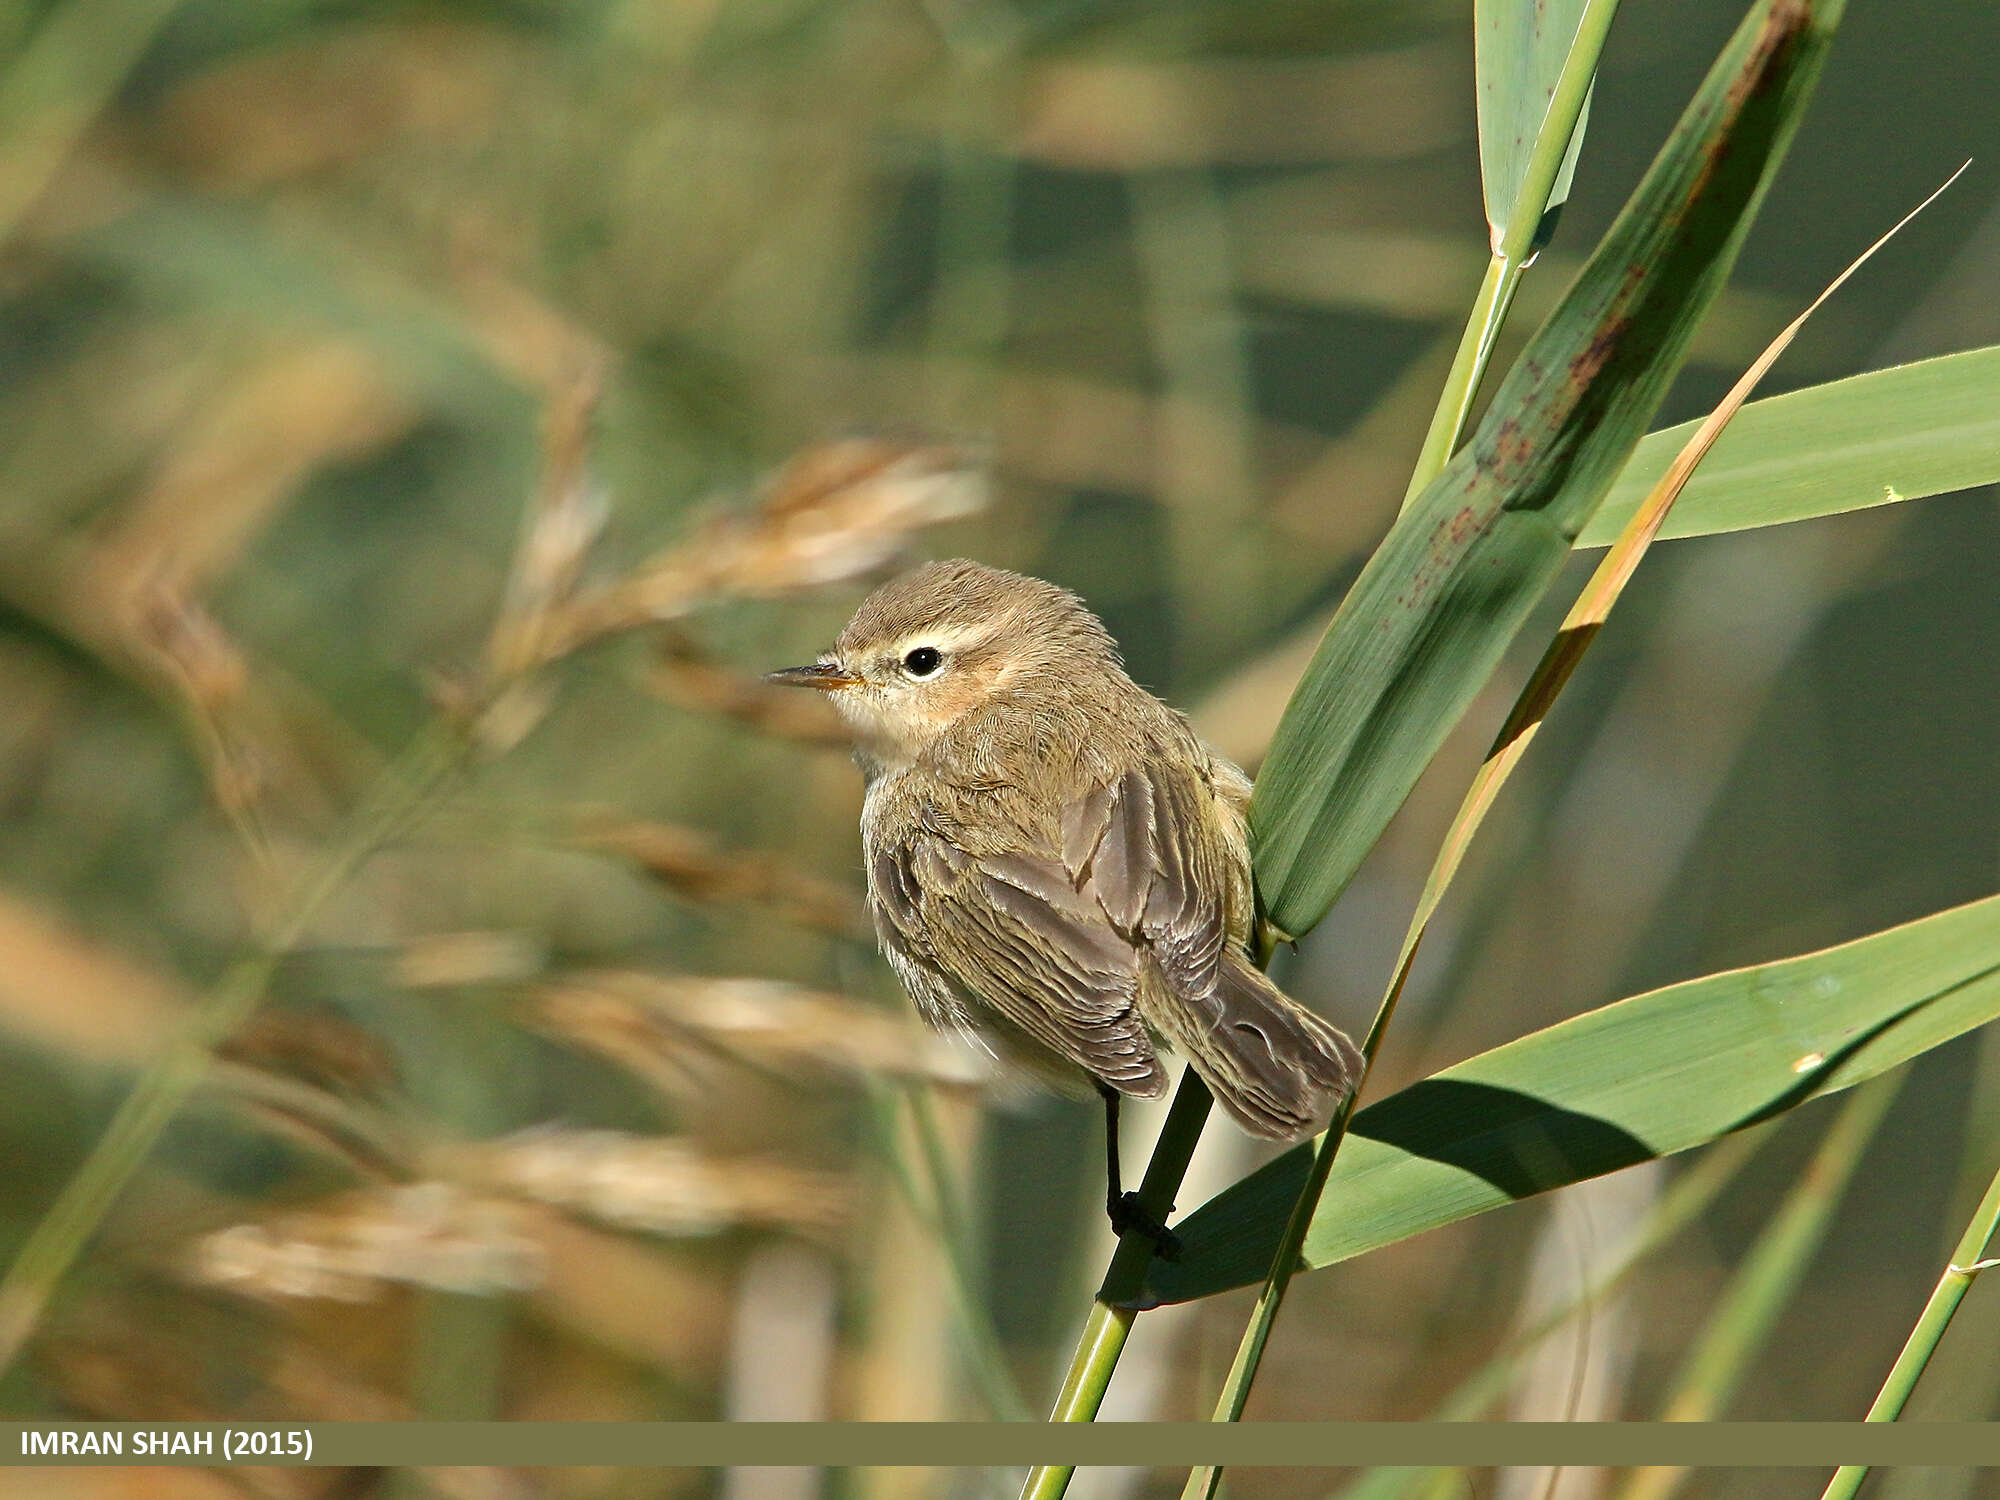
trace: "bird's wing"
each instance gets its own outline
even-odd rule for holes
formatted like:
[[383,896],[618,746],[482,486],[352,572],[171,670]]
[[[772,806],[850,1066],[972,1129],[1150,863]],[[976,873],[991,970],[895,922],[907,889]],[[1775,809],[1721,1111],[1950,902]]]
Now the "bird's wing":
[[1114,782],[1101,808],[1079,813],[1070,853],[1088,851],[1083,866],[1091,890],[1113,922],[1133,928],[1161,970],[1166,992],[1149,991],[1147,1020],[1189,1059],[1223,1105],[1253,1134],[1272,1139],[1297,1139],[1322,1125],[1360,1074],[1360,1057],[1348,1038],[1286,997],[1239,952],[1230,953],[1227,903],[1231,880],[1241,880],[1214,821],[1216,791],[1192,768],[1158,758]]
[[1203,819],[1215,816],[1202,800],[1213,795],[1192,769],[1157,760],[1132,770],[1068,808],[1063,825],[1064,863],[1079,877],[1116,928],[1145,940],[1174,994],[1191,1000],[1214,992],[1227,938],[1222,892],[1229,877],[1215,836],[1202,837]]
[[871,851],[868,902],[881,948],[924,1019],[935,1028],[959,1032],[985,1044],[964,997],[942,969],[926,937],[922,906],[922,891],[915,878],[908,845],[889,845]]
[[1167,1077],[1136,1008],[1140,959],[1131,939],[1117,931],[1058,858],[1020,851],[973,856],[934,832],[922,828],[871,850],[870,887],[883,945],[921,1006],[957,1006],[953,1020],[970,1021],[956,995],[959,986],[1035,1044],[1127,1093],[1154,1095],[1164,1091]]

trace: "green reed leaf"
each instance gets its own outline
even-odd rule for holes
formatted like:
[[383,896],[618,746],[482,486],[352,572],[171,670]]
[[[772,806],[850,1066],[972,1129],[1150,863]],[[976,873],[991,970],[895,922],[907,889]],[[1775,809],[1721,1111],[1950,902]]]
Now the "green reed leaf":
[[1696,323],[1717,294],[1808,99],[1842,4],[1759,0],[1725,49],[1645,178],[1573,286],[1512,368],[1472,440],[1398,519],[1342,604],[1278,729],[1252,804],[1252,829],[1261,895],[1276,927],[1295,936],[1316,923],[1345,885],[1565,562],[1573,542],[1630,456],[1683,360]]
[[[1541,1192],[1699,1145],[1865,1080],[2000,1015],[2000,895],[1811,954],[1704,977],[1625,999],[1516,1040],[1420,1081],[1354,1115],[1302,1257],[1309,1268],[1328,1265]],[[1179,1262],[1153,1261],[1135,1304],[1143,1307],[1190,1300],[1258,1281],[1265,1275],[1310,1161],[1311,1147],[1298,1146],[1175,1224],[1184,1248]]]
[[[1990,346],[1868,373],[1751,403],[1739,413],[1686,488],[1659,534],[1664,538],[1705,535],[1814,518],[2000,482],[2000,346]],[[1576,542],[1581,548],[1607,545],[1698,424],[1691,422],[1646,437]]]

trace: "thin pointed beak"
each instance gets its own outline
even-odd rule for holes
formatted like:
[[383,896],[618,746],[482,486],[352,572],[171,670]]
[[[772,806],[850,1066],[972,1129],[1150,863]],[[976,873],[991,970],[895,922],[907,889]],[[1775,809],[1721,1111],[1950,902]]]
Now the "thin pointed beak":
[[819,662],[812,664],[782,669],[765,674],[764,680],[775,685],[816,688],[826,692],[858,685],[862,680],[845,672],[836,662]]

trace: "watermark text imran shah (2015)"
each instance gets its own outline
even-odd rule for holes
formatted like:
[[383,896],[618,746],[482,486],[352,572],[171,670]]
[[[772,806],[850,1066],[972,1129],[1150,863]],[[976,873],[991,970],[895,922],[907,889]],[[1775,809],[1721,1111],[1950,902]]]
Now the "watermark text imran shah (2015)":
[[20,1457],[155,1457],[206,1458],[223,1462],[287,1459],[311,1461],[313,1433],[307,1428],[239,1428],[198,1425],[122,1428],[53,1424],[45,1428],[24,1428],[20,1434]]

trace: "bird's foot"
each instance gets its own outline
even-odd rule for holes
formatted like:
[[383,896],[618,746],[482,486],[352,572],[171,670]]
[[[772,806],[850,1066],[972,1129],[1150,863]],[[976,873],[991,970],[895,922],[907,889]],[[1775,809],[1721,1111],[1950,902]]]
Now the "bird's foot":
[[1129,1191],[1107,1200],[1107,1211],[1113,1231],[1122,1239],[1127,1233],[1136,1231],[1151,1240],[1159,1257],[1169,1261],[1177,1261],[1181,1253],[1180,1239],[1141,1204],[1138,1193]]

